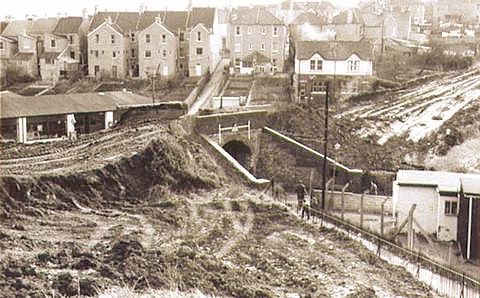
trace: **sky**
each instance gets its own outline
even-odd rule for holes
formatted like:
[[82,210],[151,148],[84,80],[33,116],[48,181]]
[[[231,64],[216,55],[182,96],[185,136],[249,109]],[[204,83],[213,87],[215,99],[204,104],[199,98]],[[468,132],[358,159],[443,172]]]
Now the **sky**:
[[[93,14],[96,4],[99,11],[138,11],[141,3],[144,3],[148,10],[164,10],[166,6],[168,10],[185,10],[188,4],[188,0],[119,0],[65,0],[61,1],[57,0],[14,0],[12,3],[7,0],[2,0],[2,5],[0,17],[4,20],[7,15],[11,15],[17,20],[25,19],[26,15],[35,15],[39,17],[57,17],[60,13],[63,17],[66,13],[69,16],[81,16],[84,8],[86,8],[89,14]],[[282,0],[192,0],[192,4],[197,7],[210,6],[223,7],[231,5],[233,6],[255,4],[269,4],[282,2]],[[344,7],[349,6],[355,6],[359,0],[329,0],[332,4]]]

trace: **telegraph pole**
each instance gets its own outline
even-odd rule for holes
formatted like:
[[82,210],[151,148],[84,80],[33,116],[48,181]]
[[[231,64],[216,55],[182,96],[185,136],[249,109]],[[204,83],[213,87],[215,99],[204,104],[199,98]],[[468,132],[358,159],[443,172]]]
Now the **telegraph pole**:
[[324,125],[324,145],[323,156],[324,154],[323,163],[322,185],[322,198],[321,207],[323,211],[325,208],[325,204],[326,182],[327,160],[327,148],[328,126],[328,115],[329,87],[329,83],[327,80],[326,90],[325,88],[326,93],[325,102],[325,110],[324,114],[325,118]]

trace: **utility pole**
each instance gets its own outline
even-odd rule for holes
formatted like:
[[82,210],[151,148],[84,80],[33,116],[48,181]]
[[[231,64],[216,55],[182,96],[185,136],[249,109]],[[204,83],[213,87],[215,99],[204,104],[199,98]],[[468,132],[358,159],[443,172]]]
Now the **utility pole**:
[[155,87],[156,75],[152,74],[152,78],[151,76],[152,80],[152,104],[155,104]]
[[325,105],[325,111],[324,132],[324,145],[323,156],[324,154],[323,163],[322,184],[322,201],[321,206],[323,211],[325,208],[325,204],[326,182],[327,160],[327,148],[328,126],[328,112],[329,90],[329,82],[327,81],[326,87],[325,92],[326,90]]

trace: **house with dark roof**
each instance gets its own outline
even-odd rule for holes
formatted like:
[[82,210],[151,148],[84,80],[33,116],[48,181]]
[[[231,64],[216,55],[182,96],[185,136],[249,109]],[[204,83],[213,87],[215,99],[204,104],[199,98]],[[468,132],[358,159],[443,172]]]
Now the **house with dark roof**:
[[88,74],[93,77],[100,78],[113,78],[113,79],[138,76],[138,45],[137,40],[138,28],[138,24],[141,18],[141,13],[135,12],[97,12],[92,19],[87,37],[88,47]]
[[143,13],[139,25],[138,41],[139,57],[139,75],[143,78],[148,78],[152,75],[168,78],[180,73],[185,74],[187,69],[186,47],[188,47],[185,41],[185,35],[188,13],[185,11],[148,11]]
[[188,64],[189,76],[200,76],[208,72],[213,72],[220,59],[221,39],[217,12],[216,8],[202,7],[193,7],[189,14],[187,26],[189,42],[189,49],[188,53],[189,57]]
[[[417,224],[427,233],[434,235],[439,241],[463,241],[464,256],[467,256],[467,241],[475,236],[478,241],[479,225],[478,220],[472,219],[479,208],[478,200],[480,199],[480,175],[449,172],[434,171],[400,170],[397,174],[396,179],[393,183],[392,199],[393,205],[392,214],[396,215],[396,220],[400,223],[406,219],[413,204],[416,204],[413,215]],[[480,257],[477,252],[476,258]],[[470,210],[470,206],[475,209]],[[478,249],[478,244],[474,247]]]
[[[259,7],[254,9],[245,8],[232,11],[230,23],[229,36],[231,48],[231,52],[230,57],[234,64],[235,70],[241,73],[249,73],[252,71],[260,73],[270,73],[283,72],[285,59],[288,54],[287,39],[288,35],[286,26],[275,16],[265,9]],[[253,55],[255,57],[266,57],[269,62],[258,61],[254,60],[250,62],[250,58],[254,52],[258,52],[262,55]]]
[[[293,85],[294,83],[295,97],[299,100],[312,99],[325,96],[325,88],[328,82],[332,82],[329,88],[335,88],[335,96],[340,97],[344,97],[349,96],[370,90],[370,82],[373,72],[373,46],[368,42],[324,41],[297,41],[296,46]],[[334,80],[335,86],[332,85]]]
[[335,36],[333,31],[328,28],[330,28],[327,17],[310,12],[306,12],[298,16],[289,27],[290,34],[293,41],[306,40],[333,40]]
[[82,65],[86,63],[87,48],[86,39],[86,35],[89,23],[88,16],[84,10],[84,17],[65,17],[58,20],[55,27],[51,33],[44,33],[43,51],[39,55],[39,62],[40,74],[43,81],[48,81],[53,83],[57,82],[60,78],[64,78],[82,69]]

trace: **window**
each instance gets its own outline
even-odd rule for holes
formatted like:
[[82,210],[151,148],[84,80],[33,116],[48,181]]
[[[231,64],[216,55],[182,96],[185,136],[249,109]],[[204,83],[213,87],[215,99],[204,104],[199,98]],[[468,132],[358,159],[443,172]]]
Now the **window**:
[[275,36],[278,36],[278,27],[273,27],[273,34],[271,35]]
[[150,58],[151,56],[151,51],[150,50],[146,50],[145,53],[145,58]]
[[162,56],[165,57],[167,56],[167,51],[164,49],[162,52]]
[[75,59],[75,52],[74,51],[70,51],[70,58]]
[[135,35],[132,31],[131,36],[131,41],[134,42],[135,42]]
[[278,47],[278,43],[279,42],[275,41],[273,42],[272,43],[272,53],[274,53],[278,52],[279,46]]
[[235,67],[240,67],[240,62],[241,62],[240,58],[235,58]]
[[0,49],[4,49],[4,43],[2,42],[0,42]]
[[96,34],[95,37],[96,42],[98,45],[99,41],[99,34]]
[[55,39],[51,39],[51,47],[54,48],[56,47],[56,40]]
[[266,28],[264,27],[261,28],[261,33],[264,34],[266,34]]
[[201,32],[197,32],[197,41],[201,41]]
[[235,29],[235,35],[241,35],[241,27],[240,26],[236,26]]
[[247,28],[247,34],[250,35],[252,34],[252,28],[253,27],[249,26]]
[[248,48],[251,52],[253,49],[253,44],[251,43],[250,42]]
[[135,49],[131,49],[131,57],[134,58],[135,56]]
[[112,53],[112,57],[115,58],[116,58],[116,53],[114,50]]
[[179,50],[179,55],[180,57],[184,57],[185,55],[185,49],[182,47],[180,47]]
[[73,44],[74,40],[73,36],[71,35],[69,35],[69,43],[72,44]]
[[261,50],[264,51],[265,49],[265,44],[263,43],[261,43]]
[[457,202],[453,201],[445,201],[445,215],[457,215]]
[[323,63],[323,61],[321,60],[314,59],[310,60],[310,70],[313,71],[322,71]]
[[114,44],[115,44],[115,35],[112,34],[111,37],[111,43]]
[[164,33],[162,36],[162,43],[166,43],[166,36]]
[[234,47],[234,51],[236,52],[240,52],[241,51],[241,47],[240,43],[235,43]]
[[46,64],[54,64],[54,59],[50,58],[46,58],[46,60],[45,58]]
[[326,83],[322,81],[313,81],[312,83],[311,90],[312,94],[314,92],[324,92],[326,87]]
[[349,60],[347,64],[348,64],[348,71],[352,72],[356,72],[360,70],[360,61],[358,60]]
[[202,56],[203,54],[203,48],[199,47],[197,47],[196,50],[196,55],[198,56]]
[[273,58],[275,59],[272,59],[272,71],[275,72],[277,71],[277,59]]
[[146,43],[150,43],[150,34],[146,34],[145,37],[145,39]]
[[184,32],[180,32],[179,39],[180,41],[184,41]]
[[99,53],[98,50],[95,50],[95,57],[98,58],[99,57]]

